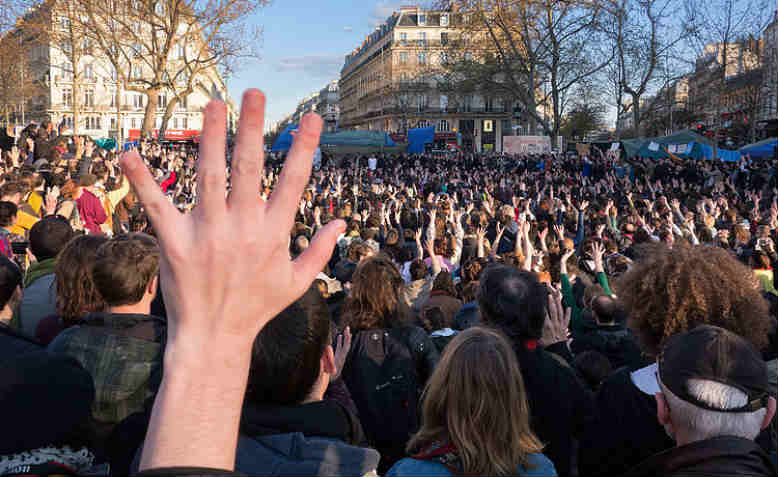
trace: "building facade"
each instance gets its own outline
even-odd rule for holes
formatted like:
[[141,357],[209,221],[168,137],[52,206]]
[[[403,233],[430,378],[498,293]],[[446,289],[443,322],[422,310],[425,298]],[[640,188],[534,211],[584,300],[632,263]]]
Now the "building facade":
[[[28,101],[27,119],[39,122],[49,120],[59,126],[62,134],[88,135],[94,138],[109,137],[125,140],[136,140],[140,135],[148,101],[145,93],[127,90],[123,87],[117,74],[110,61],[101,54],[99,48],[87,48],[86,38],[79,65],[74,68],[67,54],[67,48],[72,46],[51,42],[29,41],[24,49],[24,54],[32,72],[42,86],[42,93]],[[226,84],[216,67],[198,74],[193,92],[178,102],[168,122],[166,138],[170,140],[189,140],[198,135],[203,123],[203,109],[211,99],[223,100],[227,104],[228,130],[233,132],[237,124],[236,109],[228,93]],[[154,124],[155,132],[160,127],[167,104],[175,96],[172,91],[163,89],[157,96],[158,102]],[[35,12],[38,17],[45,16],[53,29],[62,28],[63,18],[49,12]],[[79,124],[74,124],[74,70],[79,72],[78,94]],[[182,45],[174,51],[186,51],[186,45]]]
[[763,67],[761,100],[759,116],[759,120],[765,124],[770,123],[774,125],[778,119],[778,10],[774,13],[772,22],[766,27],[763,33],[764,46],[762,54]]
[[444,11],[428,11],[415,6],[402,8],[391,16],[346,57],[340,80],[340,127],[346,129],[386,131],[402,141],[409,128],[434,126],[436,131],[435,148],[449,148],[455,145],[469,151],[502,151],[502,138],[528,129],[528,125],[516,120],[514,116],[515,105],[512,100],[480,93],[455,97],[440,90],[436,82],[436,73],[446,64],[453,41],[457,41],[459,13]]
[[324,123],[323,128],[324,132],[336,132],[339,126],[340,109],[339,106],[339,89],[338,80],[333,80],[318,93],[318,101],[315,110],[322,118]]

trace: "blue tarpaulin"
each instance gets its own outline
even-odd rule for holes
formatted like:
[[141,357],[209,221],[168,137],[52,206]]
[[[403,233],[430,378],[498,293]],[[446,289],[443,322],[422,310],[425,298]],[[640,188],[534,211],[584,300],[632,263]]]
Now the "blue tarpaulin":
[[434,143],[434,126],[430,126],[432,127],[409,129],[407,135],[409,144],[408,148],[408,152],[414,154],[419,154],[424,153],[424,144],[430,143]]
[[111,138],[100,138],[94,140],[95,144],[102,149],[111,150],[115,149],[117,144],[115,139]]
[[747,154],[752,158],[768,158],[773,157],[778,147],[778,138],[773,137],[751,144],[742,147],[738,150],[743,154]]
[[[355,147],[371,147],[376,148],[396,146],[387,133],[380,131],[341,131],[339,132],[322,134],[320,138],[320,145],[332,146]],[[286,151],[290,148],[293,141],[294,136],[292,132],[297,130],[298,125],[288,125],[278,137],[272,146],[271,151],[275,152]]]

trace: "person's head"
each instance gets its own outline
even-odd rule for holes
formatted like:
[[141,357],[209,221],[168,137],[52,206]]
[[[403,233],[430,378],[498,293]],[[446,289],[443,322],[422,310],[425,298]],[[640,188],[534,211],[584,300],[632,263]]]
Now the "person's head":
[[30,250],[38,261],[55,258],[71,239],[73,235],[73,231],[68,221],[62,217],[58,216],[47,216],[35,223],[29,233]]
[[591,306],[593,315],[598,324],[608,324],[623,323],[626,321],[627,315],[626,311],[620,302],[608,295],[602,295],[592,299]]
[[114,238],[101,245],[98,250],[92,272],[93,279],[97,289],[108,307],[115,307],[138,304],[144,307],[150,304],[156,294],[157,288],[157,276],[159,265],[159,250],[156,239],[148,235],[140,233],[132,233]]
[[293,256],[297,256],[303,253],[309,246],[309,242],[308,238],[304,235],[298,235],[294,240],[292,246],[292,252]]
[[69,242],[59,254],[55,271],[55,277],[57,293],[56,302],[57,313],[62,319],[66,327],[71,326],[88,313],[103,310],[105,306],[105,302],[97,289],[92,276],[92,268],[95,262],[100,246],[109,240],[105,237],[97,235],[83,235],[75,238]]
[[655,357],[664,342],[673,335],[687,331],[704,324],[716,325],[741,335],[761,350],[766,344],[769,325],[767,304],[761,295],[761,288],[753,272],[723,248],[702,246],[693,247],[678,244],[671,249],[661,246],[652,246],[622,279],[618,285],[620,300],[628,311],[628,325],[636,332],[643,352]]
[[0,201],[6,201],[14,203],[18,206],[21,203],[26,192],[26,185],[21,182],[9,182],[0,186]]
[[22,273],[17,265],[5,256],[0,255],[0,310],[4,309],[7,305],[12,310],[21,299],[22,293]]
[[424,261],[420,258],[412,261],[409,268],[411,280],[414,281],[421,280],[425,278],[427,274],[427,267]]
[[573,362],[573,366],[578,373],[583,379],[589,389],[596,392],[599,388],[601,384],[612,372],[612,365],[607,358],[600,352],[590,350],[577,354]]
[[89,188],[93,186],[97,183],[98,179],[96,175],[90,174],[82,174],[79,178],[79,187]]
[[450,272],[444,270],[439,273],[434,279],[432,291],[439,291],[444,292],[453,297],[457,297],[456,288],[454,284],[453,278]]
[[248,400],[256,404],[289,406],[322,400],[331,376],[336,372],[333,349],[331,345],[331,324],[329,311],[326,303],[317,290],[311,287],[304,295],[285,309],[263,328],[254,341],[247,393]]
[[498,328],[517,343],[527,340],[536,340],[541,338],[545,318],[549,292],[547,286],[539,281],[536,274],[513,267],[501,265],[494,265],[486,269],[480,280],[480,287],[478,300],[483,323]]
[[7,201],[0,201],[0,227],[8,227],[12,226],[16,223],[18,211],[18,207],[15,203]]
[[352,261],[350,262],[358,263],[373,255],[373,250],[363,242],[355,240],[349,245],[346,255],[347,260]]
[[721,436],[729,436],[752,440],[770,424],[776,409],[776,399],[768,394],[767,366],[758,350],[741,337],[720,327],[704,325],[687,332],[678,334],[668,339],[659,357],[657,379],[662,392],[656,394],[658,419],[668,433],[680,446]]
[[460,333],[447,344],[442,357],[425,388],[422,407],[422,428],[409,440],[408,452],[417,452],[436,442],[450,442],[456,447],[462,460],[465,475],[504,475],[515,474],[519,466],[528,466],[528,454],[540,452],[543,446],[530,428],[530,412],[523,380],[515,352],[506,338],[496,330],[476,326]]
[[356,269],[352,278],[352,287],[344,307],[344,315],[348,320],[352,329],[357,330],[376,328],[389,328],[407,322],[409,310],[401,294],[404,286],[404,282],[399,271],[392,261],[382,253],[362,261]]
[[754,251],[750,258],[751,267],[754,269],[769,269],[771,264],[770,257],[765,253],[761,251]]

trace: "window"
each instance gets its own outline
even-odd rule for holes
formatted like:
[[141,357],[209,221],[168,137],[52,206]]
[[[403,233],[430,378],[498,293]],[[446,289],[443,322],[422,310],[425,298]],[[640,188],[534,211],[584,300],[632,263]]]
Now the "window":
[[484,98],[485,112],[492,112],[494,104],[492,103],[494,102],[492,98],[486,97],[488,98]]
[[407,41],[407,33],[403,32],[404,33],[400,33],[400,40],[402,43],[406,43]]
[[422,13],[418,15],[418,24],[421,25],[426,25],[426,14]]
[[402,64],[407,64],[408,60],[408,52],[407,52],[404,51],[399,53],[399,63]]
[[60,44],[60,48],[62,52],[66,55],[70,55],[72,52],[72,46],[70,42],[68,41],[64,41]]
[[472,108],[472,96],[467,95],[469,96],[465,96],[463,102],[464,112],[470,112]]
[[142,50],[142,46],[138,43],[136,42],[131,46],[132,52],[133,55],[136,56],[136,57],[141,55]]
[[167,104],[167,95],[163,93],[161,93],[160,95],[159,93],[157,100],[158,100],[157,107],[158,110],[163,110],[166,108]]
[[93,66],[92,64],[86,64],[84,67],[84,75],[85,79],[90,80],[94,80],[95,76]]
[[134,129],[136,128],[136,118],[132,118],[131,121],[131,128]]
[[142,94],[136,94],[134,95],[133,96],[133,105],[137,108],[142,108],[144,103]]
[[71,81],[72,79],[73,71],[72,64],[68,61],[64,61],[60,67],[61,79],[67,81]]
[[494,124],[492,120],[484,120],[483,123],[483,132],[487,132],[489,133],[494,132]]
[[87,107],[94,107],[94,90],[88,89],[84,91],[84,106]]
[[154,10],[157,15],[164,15],[165,10],[164,6],[162,2],[157,2],[155,5]]
[[182,120],[182,129],[188,129],[188,119],[187,117],[183,117]]
[[101,130],[101,116],[87,116],[85,119],[85,129],[90,130]]
[[419,52],[418,55],[418,64],[421,65],[426,65],[426,53],[424,52]]
[[[448,45],[448,40],[449,40],[447,32],[441,32],[440,41],[441,41],[441,45],[444,46]],[[443,16],[441,19],[442,20]]]
[[449,132],[450,130],[448,120],[444,119],[440,119],[437,125],[437,128],[438,132]]
[[440,25],[444,27],[449,25],[449,18],[447,13],[442,13],[440,19]]
[[440,95],[440,109],[442,112],[447,110],[448,104],[448,97],[445,95]]
[[110,107],[114,108],[117,107],[118,101],[118,92],[116,89],[112,89],[109,91],[110,99]]
[[87,53],[90,49],[90,45],[91,46],[88,38],[84,38],[82,41],[81,47],[83,52]]
[[422,111],[426,109],[428,104],[428,96],[423,94],[419,96],[418,101],[418,107],[419,111]]
[[139,65],[134,65],[132,68],[132,78],[137,80],[142,78],[142,67]]
[[185,58],[186,54],[185,50],[185,46],[182,44],[177,44],[175,48],[175,57],[176,59],[181,60]]
[[68,88],[66,88],[62,90],[62,104],[68,107],[72,107],[73,101],[72,89]]
[[179,122],[177,117],[174,117],[173,120],[173,129],[178,129],[179,125]]
[[110,129],[113,130],[117,129],[116,125],[117,125],[116,117],[111,117],[110,120]]
[[439,60],[441,65],[446,65],[448,62],[448,57],[447,52],[440,52],[439,56]]
[[65,16],[61,16],[59,19],[60,24],[62,28],[66,30],[70,29],[71,23],[69,18]]
[[419,35],[420,45],[423,47],[427,46],[426,45],[426,32],[420,32]]

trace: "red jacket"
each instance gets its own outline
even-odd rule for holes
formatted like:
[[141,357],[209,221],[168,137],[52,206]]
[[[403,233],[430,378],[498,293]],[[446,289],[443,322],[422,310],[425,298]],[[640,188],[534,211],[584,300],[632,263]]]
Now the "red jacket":
[[85,227],[90,234],[102,235],[100,225],[106,222],[107,216],[102,203],[95,195],[88,190],[84,189],[81,195],[76,201],[78,209],[79,215]]
[[171,171],[170,175],[166,180],[161,183],[161,187],[163,191],[163,193],[167,193],[169,188],[175,184],[177,177],[175,171]]

